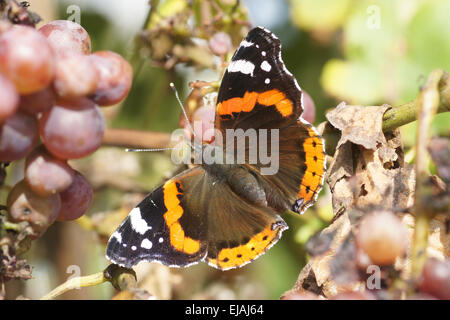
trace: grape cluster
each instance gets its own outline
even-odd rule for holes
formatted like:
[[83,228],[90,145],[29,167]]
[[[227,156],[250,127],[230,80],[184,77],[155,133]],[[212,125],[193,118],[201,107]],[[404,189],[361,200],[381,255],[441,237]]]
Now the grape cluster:
[[78,24],[63,20],[56,20],[44,25],[38,30],[30,26],[14,25],[2,20],[0,26],[0,163],[7,163],[25,158],[25,168],[24,179],[17,183],[9,193],[7,200],[8,216],[12,222],[28,221],[33,228],[34,236],[38,237],[56,220],[66,221],[79,218],[86,212],[92,200],[93,190],[81,174],[70,167],[68,160],[86,157],[100,147],[105,129],[105,120],[99,106],[107,106],[115,104],[123,100],[130,90],[132,79],[132,69],[129,63],[119,55],[110,51],[91,52],[91,40],[86,30]]

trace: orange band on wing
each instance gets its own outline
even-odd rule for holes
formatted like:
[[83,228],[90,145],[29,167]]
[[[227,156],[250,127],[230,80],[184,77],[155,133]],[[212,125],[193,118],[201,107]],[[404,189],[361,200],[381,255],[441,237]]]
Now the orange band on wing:
[[228,269],[241,266],[251,261],[268,250],[271,244],[278,238],[279,228],[272,230],[272,226],[268,226],[259,233],[253,236],[247,243],[231,248],[225,248],[219,251],[217,257],[213,259],[209,258],[207,259],[209,264],[216,266],[221,269]]
[[256,103],[265,106],[275,106],[278,111],[284,116],[290,116],[293,112],[293,105],[291,101],[286,97],[284,93],[276,89],[272,89],[261,93],[253,92],[245,92],[244,97],[238,97],[229,99],[222,102],[218,104],[216,110],[219,115],[232,115],[233,113],[246,112],[250,112],[255,107]]
[[312,128],[308,128],[308,132],[310,137],[305,140],[303,144],[303,148],[305,153],[305,158],[306,170],[302,179],[298,195],[298,197],[304,199],[305,202],[311,201],[322,186],[322,182],[325,169],[324,160],[325,162],[325,156],[323,146],[323,139],[316,134]]
[[187,237],[179,222],[179,220],[183,214],[184,211],[180,204],[178,197],[180,193],[177,187],[177,181],[169,180],[163,185],[164,195],[164,203],[168,211],[163,215],[170,232],[170,242],[172,247],[179,251],[189,254],[193,254],[199,251],[200,247],[200,241]]
[[217,108],[217,112],[222,115],[227,114],[238,113],[242,111],[246,112],[250,112],[255,106],[258,95],[258,93],[254,92],[246,92],[243,97],[238,97],[229,99],[222,102],[218,104]]
[[290,116],[293,112],[293,107],[292,102],[288,99],[284,99],[277,103],[276,102],[276,107],[279,112],[285,117]]
[[278,90],[274,89],[267,91],[263,92],[258,95],[258,103],[259,103],[266,106],[275,105],[281,101],[285,98],[285,94]]

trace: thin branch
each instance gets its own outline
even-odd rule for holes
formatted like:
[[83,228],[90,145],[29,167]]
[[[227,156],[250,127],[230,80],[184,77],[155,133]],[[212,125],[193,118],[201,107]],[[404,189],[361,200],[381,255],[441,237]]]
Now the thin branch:
[[40,299],[43,300],[51,300],[71,290],[98,285],[109,281],[116,289],[122,291],[136,288],[136,273],[131,269],[124,268],[114,264],[111,264],[103,271],[91,275],[71,278]]
[[82,287],[86,287],[98,285],[103,283],[108,280],[104,277],[104,272],[100,272],[87,276],[71,278],[41,298],[41,300],[50,300],[55,298],[61,295],[66,292],[74,289],[78,289]]
[[170,134],[166,133],[133,130],[123,129],[107,129],[104,136],[102,144],[108,146],[112,146],[128,148],[164,148],[168,146],[170,141]]
[[438,110],[440,102],[440,97],[439,84],[443,74],[443,70],[434,70],[429,77],[425,87],[421,89],[417,102],[419,110],[417,115],[418,123],[418,127],[416,143],[416,155],[415,162],[416,182],[414,210],[416,221],[412,248],[411,251],[411,260],[412,274],[413,278],[417,278],[421,273],[424,264],[426,260],[426,251],[428,240],[428,233],[430,220],[433,214],[428,208],[431,194],[431,188],[427,182],[429,174],[428,170],[429,158],[427,149],[430,137],[430,130],[432,119]]
[[[418,98],[405,104],[398,106],[386,111],[383,117],[383,132],[391,131],[401,126],[414,121],[417,119],[417,112],[420,106],[421,101],[420,94]],[[450,81],[448,73],[444,73],[440,70],[442,76],[439,81],[438,94],[439,94],[438,101],[439,105],[436,112],[441,113],[450,111]]]

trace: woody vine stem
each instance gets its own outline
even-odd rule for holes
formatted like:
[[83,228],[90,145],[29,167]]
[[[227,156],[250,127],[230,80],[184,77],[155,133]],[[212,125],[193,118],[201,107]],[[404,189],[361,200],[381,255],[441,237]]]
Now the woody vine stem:
[[421,91],[417,100],[418,104],[418,110],[417,114],[418,122],[418,127],[416,143],[416,151],[415,168],[416,176],[415,199],[414,212],[416,219],[414,234],[414,239],[411,254],[411,258],[412,276],[415,278],[419,277],[426,260],[426,252],[430,219],[433,217],[434,213],[429,204],[431,197],[431,187],[428,182],[428,178],[429,174],[428,169],[428,155],[427,148],[429,143],[430,137],[429,133],[432,119],[438,109],[440,100],[439,84],[443,76],[443,70],[435,70],[430,75],[427,82]]

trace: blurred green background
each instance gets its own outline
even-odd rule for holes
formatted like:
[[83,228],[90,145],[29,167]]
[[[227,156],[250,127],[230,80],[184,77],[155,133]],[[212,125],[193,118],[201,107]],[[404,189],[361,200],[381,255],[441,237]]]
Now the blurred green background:
[[[450,0],[289,0],[245,0],[238,4],[233,0],[216,0],[213,6],[219,6],[227,14],[238,7],[239,18],[270,29],[281,39],[285,64],[297,79],[301,87],[310,94],[316,104],[316,125],[324,121],[326,112],[342,101],[352,104],[371,105],[387,104],[398,105],[416,98],[420,87],[434,67],[450,71]],[[171,80],[176,83],[183,101],[189,93],[188,82],[193,80],[216,81],[220,79],[220,72],[197,65],[178,63],[174,68],[164,69],[147,59],[136,62],[135,38],[144,25],[149,8],[147,0],[45,1],[31,1],[31,9],[42,15],[45,23],[51,19],[67,19],[79,10],[82,25],[91,35],[94,50],[113,50],[132,60],[136,73],[131,93],[122,105],[104,109],[109,128],[127,128],[170,133],[179,126],[180,109],[168,84]],[[327,226],[332,217],[329,192],[325,187],[316,205],[302,216],[284,216],[289,228],[278,243],[264,255],[242,269],[224,272],[213,269],[202,263],[186,269],[143,269],[160,276],[162,282],[149,284],[161,298],[190,299],[194,298],[229,299],[278,299],[283,292],[290,289],[308,258],[303,246],[311,235]],[[100,271],[107,265],[104,255],[104,242],[91,232],[82,230],[76,223],[56,223],[41,240],[37,241],[28,255],[29,263],[35,266],[33,280],[27,281],[25,287],[16,289],[33,299],[41,296],[79,271],[84,275]],[[174,169],[167,154],[142,154],[129,156],[121,149],[105,148],[79,163],[80,170],[113,166],[120,171],[144,190],[150,190]],[[96,199],[88,215],[95,217],[119,208],[129,193],[122,189],[109,185],[96,188]],[[196,25],[195,7],[205,1],[168,0],[153,2],[160,5],[162,18],[194,8],[189,23]],[[61,296],[67,299],[108,299],[114,292],[108,283],[100,286],[75,291]],[[448,114],[436,116],[433,126],[434,134],[450,135],[450,118]],[[415,124],[410,124],[402,128],[405,147],[410,148],[414,144]],[[223,28],[234,38],[242,38],[225,24]],[[104,174],[115,175],[112,168]],[[127,169],[120,167],[121,159]]]

